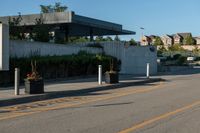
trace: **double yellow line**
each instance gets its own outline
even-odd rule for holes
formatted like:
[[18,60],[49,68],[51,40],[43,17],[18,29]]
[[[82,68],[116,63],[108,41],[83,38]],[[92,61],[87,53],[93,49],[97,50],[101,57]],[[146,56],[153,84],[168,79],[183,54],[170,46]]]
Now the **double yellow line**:
[[66,104],[58,105],[54,107],[48,107],[38,108],[33,110],[29,112],[14,112],[8,113],[10,114],[2,117],[0,117],[0,120],[4,120],[18,117],[22,116],[26,116],[29,115],[43,112],[53,110],[61,109],[65,108],[81,106],[81,105],[91,103],[100,101],[113,99],[116,98],[125,96],[133,94],[142,93],[143,93],[155,90],[160,89],[159,87],[163,84],[162,83],[161,81],[160,84],[154,86],[146,89],[138,89],[131,91],[119,93],[119,92],[116,94],[109,96],[102,97],[98,98],[94,98],[90,100],[81,101],[77,103]]
[[144,127],[154,123],[155,122],[159,121],[160,120],[165,119],[171,116],[173,116],[179,113],[183,112],[196,106],[199,106],[200,105],[200,101],[197,101],[181,108],[175,110],[161,115],[145,121],[141,123],[134,125],[131,127],[127,129],[125,129],[119,132],[120,133],[128,133],[133,132],[142,128],[144,128]]

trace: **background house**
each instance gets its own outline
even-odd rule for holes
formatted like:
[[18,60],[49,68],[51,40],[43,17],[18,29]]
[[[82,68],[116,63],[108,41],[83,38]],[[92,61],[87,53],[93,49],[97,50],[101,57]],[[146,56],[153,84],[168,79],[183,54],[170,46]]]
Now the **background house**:
[[[182,45],[180,46],[186,50],[192,51],[192,50],[196,48],[195,45],[200,45],[200,36],[198,37],[192,37],[192,33],[188,32],[189,33],[178,33],[170,35],[167,35],[167,34],[161,37],[153,35],[147,36],[143,36],[141,40],[141,45],[152,45],[156,44],[156,41],[158,37],[160,38],[163,43],[165,48],[167,49],[175,44],[177,44]],[[197,47],[200,48],[200,46]]]
[[151,44],[151,38],[148,36],[142,36],[141,40],[141,44],[142,46],[146,46]]
[[190,33],[178,33],[173,36],[174,42],[174,44],[185,44],[184,39],[186,39],[188,37],[192,37],[192,34]]
[[173,44],[173,36],[168,35],[164,35],[166,36],[161,37],[162,42],[163,40],[164,45],[166,48],[172,46]]
[[146,35],[141,38],[141,43],[140,44],[144,46],[149,45],[153,45],[155,42],[157,37],[161,38],[158,36],[154,35],[146,36]]
[[151,35],[149,37],[152,45],[153,44],[154,44],[156,40],[156,36],[157,37],[159,36]]
[[200,45],[200,36],[198,37],[194,37],[195,40],[197,45]]

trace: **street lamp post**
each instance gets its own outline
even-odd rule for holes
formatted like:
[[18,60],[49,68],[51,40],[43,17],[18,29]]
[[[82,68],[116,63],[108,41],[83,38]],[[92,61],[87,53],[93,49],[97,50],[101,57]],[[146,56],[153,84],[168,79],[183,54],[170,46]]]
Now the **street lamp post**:
[[143,31],[144,33],[144,28],[142,27],[140,27],[141,31],[141,44],[143,44],[143,38],[144,34]]

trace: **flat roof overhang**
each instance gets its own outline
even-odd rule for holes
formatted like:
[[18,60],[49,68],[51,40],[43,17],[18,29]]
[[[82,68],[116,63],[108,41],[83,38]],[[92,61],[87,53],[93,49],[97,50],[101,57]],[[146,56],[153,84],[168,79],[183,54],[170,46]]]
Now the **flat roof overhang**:
[[[36,24],[36,19],[42,18],[44,24],[46,24],[55,28],[56,27],[62,27],[62,31],[63,30],[67,31],[68,35],[71,36],[90,36],[91,34],[94,36],[113,35],[132,35],[137,34],[133,31],[124,30],[120,24],[113,23],[96,19],[78,15],[77,15],[73,12],[69,11],[67,12],[61,12],[51,13],[39,14],[25,15],[21,15],[22,19],[19,25],[20,26],[24,26],[28,28],[31,28],[35,26]],[[4,23],[8,24],[9,18],[14,19],[12,18],[17,18],[18,16],[8,16],[4,17],[0,17],[0,21]]]

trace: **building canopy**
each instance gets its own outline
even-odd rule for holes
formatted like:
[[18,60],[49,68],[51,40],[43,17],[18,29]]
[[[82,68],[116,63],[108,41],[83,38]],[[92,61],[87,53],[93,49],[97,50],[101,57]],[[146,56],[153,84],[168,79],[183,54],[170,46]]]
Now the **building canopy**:
[[[67,11],[69,12],[61,12],[49,13],[39,14],[25,15],[21,15],[21,20],[19,24],[19,26],[24,26],[28,28],[33,28],[36,24],[36,19],[41,19],[44,25],[45,24],[50,25],[54,29],[59,30],[65,33],[65,35],[70,36],[95,36],[114,35],[133,35],[136,33],[133,31],[124,30],[120,24],[113,23],[96,19],[78,15],[71,11]],[[11,20],[20,16],[7,16],[5,17],[0,17],[0,21],[4,23],[8,24],[9,20],[9,17]]]

